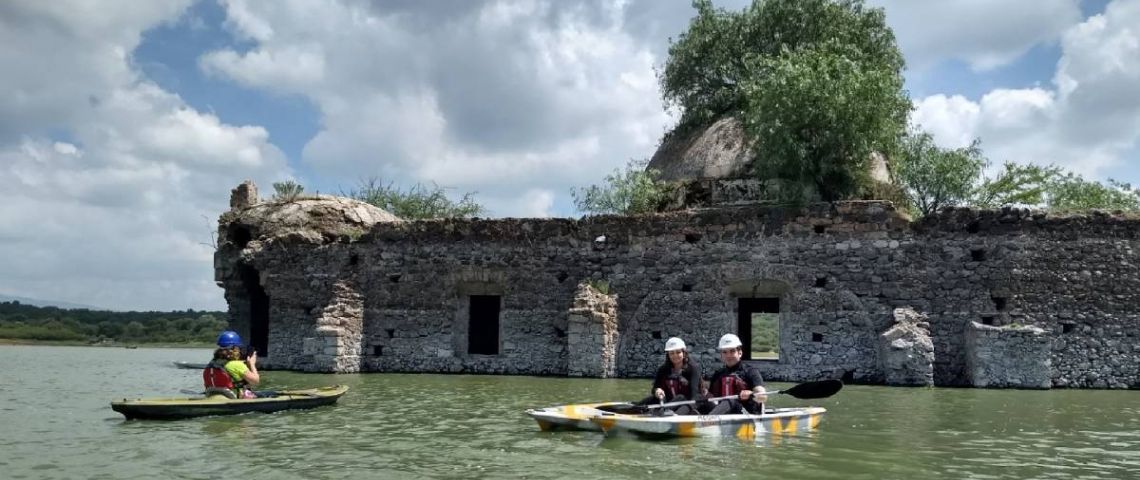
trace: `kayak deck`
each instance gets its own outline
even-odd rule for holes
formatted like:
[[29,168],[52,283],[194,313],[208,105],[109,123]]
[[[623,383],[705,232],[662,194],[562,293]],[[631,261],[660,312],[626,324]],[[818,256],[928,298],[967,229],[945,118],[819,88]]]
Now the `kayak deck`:
[[751,440],[771,434],[786,434],[807,432],[817,428],[826,409],[818,407],[790,408],[767,409],[763,415],[745,414],[715,415],[676,415],[670,416],[628,415],[603,412],[590,417],[590,421],[608,434],[612,432],[626,431],[641,435],[669,437],[734,437]]
[[591,417],[605,413],[609,410],[613,410],[633,406],[625,402],[603,402],[599,403],[576,404],[556,406],[538,409],[527,409],[525,413],[536,420],[541,431],[564,430],[578,430],[598,431],[602,430],[598,425],[590,421]]
[[124,400],[112,402],[111,406],[113,410],[124,415],[128,419],[154,419],[169,420],[218,415],[228,415],[255,412],[269,413],[284,410],[313,408],[333,404],[346,393],[349,387],[341,385],[300,390],[285,390],[276,392],[278,396],[267,398],[239,399],[231,399],[218,395],[196,398],[171,398]]

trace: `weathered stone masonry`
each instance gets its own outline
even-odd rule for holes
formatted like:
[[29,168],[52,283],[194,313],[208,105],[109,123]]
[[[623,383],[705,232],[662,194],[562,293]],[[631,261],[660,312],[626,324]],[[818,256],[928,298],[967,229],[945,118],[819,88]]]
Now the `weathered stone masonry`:
[[[1140,218],[1115,215],[1051,216],[1025,210],[982,211],[953,210],[914,224],[881,201],[813,205],[799,210],[746,206],[631,217],[604,216],[581,219],[527,219],[402,221],[368,205],[341,199],[323,198],[280,203],[239,202],[221,218],[215,275],[225,290],[233,326],[261,346],[270,368],[342,372],[365,371],[454,372],[605,376],[649,376],[662,359],[661,348],[668,336],[682,336],[703,365],[715,364],[714,345],[720,334],[736,331],[739,299],[777,299],[780,314],[780,360],[758,363],[767,379],[796,381],[829,377],[875,383],[1028,387],[1140,388],[1138,274],[1135,265]],[[498,331],[470,332],[474,297],[492,300],[491,321]],[[882,335],[896,326],[896,308],[909,307],[927,318],[902,334]],[[493,354],[469,354],[473,335],[491,335]],[[589,287],[588,282],[607,281],[608,296]],[[1039,326],[1042,332],[1028,340],[1022,326]]]

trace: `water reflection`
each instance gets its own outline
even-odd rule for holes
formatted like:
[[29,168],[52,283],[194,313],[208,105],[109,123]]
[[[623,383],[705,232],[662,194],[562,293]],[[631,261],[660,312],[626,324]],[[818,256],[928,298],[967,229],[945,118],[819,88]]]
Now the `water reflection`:
[[[243,478],[607,478],[686,477],[847,479],[852,478],[1127,478],[1140,468],[1140,409],[1135,392],[1081,391],[1005,391],[847,386],[836,397],[810,402],[773,398],[773,406],[819,405],[828,409],[819,430],[810,434],[767,436],[750,443],[732,438],[700,438],[647,441],[629,437],[607,437],[595,432],[543,432],[522,412],[528,408],[589,401],[639,398],[645,394],[647,381],[517,377],[420,375],[321,375],[271,371],[264,374],[268,389],[346,384],[353,388],[334,408],[210,418],[173,422],[126,421],[108,409],[111,399],[145,396],[177,396],[180,389],[196,387],[201,378],[196,371],[175,369],[170,360],[208,357],[207,350],[109,349],[26,347],[0,349],[0,370],[4,401],[0,410],[0,463],[7,478],[211,478],[239,476]],[[35,374],[56,371],[50,381],[38,382]]]

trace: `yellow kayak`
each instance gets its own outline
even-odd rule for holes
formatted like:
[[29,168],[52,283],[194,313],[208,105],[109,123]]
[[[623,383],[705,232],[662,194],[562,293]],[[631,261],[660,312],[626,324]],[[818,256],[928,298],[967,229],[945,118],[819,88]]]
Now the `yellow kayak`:
[[196,398],[170,398],[125,400],[112,402],[111,406],[113,410],[122,414],[128,419],[154,419],[171,420],[205,416],[238,414],[250,412],[273,412],[294,409],[306,409],[333,404],[348,391],[349,387],[344,385],[309,389],[276,391],[276,396],[265,398],[241,399],[230,399],[220,395],[214,395]]

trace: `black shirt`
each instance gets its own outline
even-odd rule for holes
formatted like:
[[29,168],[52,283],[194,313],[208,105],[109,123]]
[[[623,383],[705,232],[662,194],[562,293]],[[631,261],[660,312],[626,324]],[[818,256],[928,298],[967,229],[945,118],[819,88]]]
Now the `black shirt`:
[[655,388],[660,388],[664,391],[666,396],[665,401],[671,401],[675,395],[684,395],[689,399],[695,399],[700,397],[700,384],[701,374],[699,366],[694,362],[691,361],[684,365],[677,379],[682,385],[681,391],[672,392],[667,383],[674,374],[672,363],[664,364],[657,369],[651,390],[649,395],[653,396]]
[[722,396],[718,383],[722,378],[733,376],[737,377],[743,381],[749,390],[762,385],[764,381],[759,371],[753,367],[747,365],[743,360],[732,367],[724,367],[716,371],[710,379],[710,387],[709,397],[716,397]]

